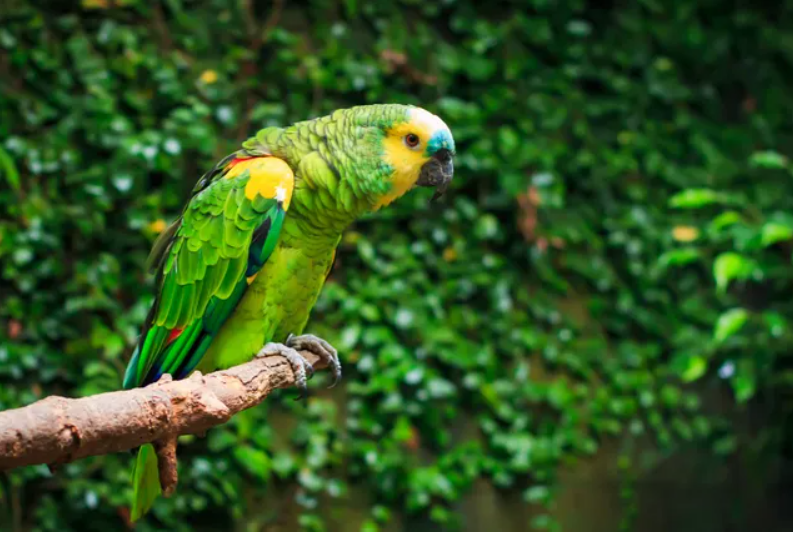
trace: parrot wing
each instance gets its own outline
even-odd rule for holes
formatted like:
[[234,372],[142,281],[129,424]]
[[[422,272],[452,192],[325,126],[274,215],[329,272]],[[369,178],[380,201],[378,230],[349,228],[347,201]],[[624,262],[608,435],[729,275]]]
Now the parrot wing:
[[157,296],[148,316],[140,341],[126,370],[123,388],[131,388],[155,382],[164,374],[171,374],[176,379],[183,378],[195,368],[207,350],[211,341],[242,298],[249,285],[275,248],[294,187],[294,174],[286,162],[271,156],[251,156],[244,151],[231,155],[220,162],[198,182],[188,203],[179,219],[163,232],[153,247],[149,262],[157,274]]

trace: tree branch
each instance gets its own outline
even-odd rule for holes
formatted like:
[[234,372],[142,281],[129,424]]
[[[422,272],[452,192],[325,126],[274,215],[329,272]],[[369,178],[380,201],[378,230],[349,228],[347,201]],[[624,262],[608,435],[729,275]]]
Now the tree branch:
[[[258,358],[236,367],[204,375],[197,372],[188,378],[177,381],[162,380],[143,388],[112,392],[76,399],[52,396],[22,408],[0,412],[0,470],[45,463],[52,467],[85,457],[129,450],[153,442],[158,453],[163,491],[172,491],[176,484],[176,440],[180,435],[199,434],[227,421],[235,414],[260,403],[275,389],[293,386],[295,378],[290,365],[283,356]],[[303,350],[302,355],[318,370],[326,365],[317,355]]]

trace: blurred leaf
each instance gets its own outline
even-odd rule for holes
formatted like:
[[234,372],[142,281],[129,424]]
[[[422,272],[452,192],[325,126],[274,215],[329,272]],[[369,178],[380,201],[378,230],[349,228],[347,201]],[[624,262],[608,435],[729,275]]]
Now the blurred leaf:
[[738,364],[737,371],[732,380],[732,384],[735,394],[736,400],[740,403],[744,403],[754,396],[756,389],[756,374],[754,364],[748,360],[742,359]]
[[9,185],[13,190],[18,191],[21,189],[19,174],[16,166],[10,154],[0,146],[0,169]]
[[697,355],[687,357],[685,368],[681,374],[681,379],[685,382],[692,382],[702,377],[707,372],[707,360],[701,356]]
[[726,456],[734,452],[737,446],[737,442],[735,436],[728,436],[720,439],[714,444],[714,452],[718,455]]
[[785,317],[778,313],[769,311],[763,314],[763,317],[771,335],[778,338],[784,335],[788,329],[788,322]]
[[787,167],[788,159],[784,156],[774,151],[763,151],[761,152],[756,152],[751,155],[750,166],[769,169],[782,169]]
[[265,452],[250,446],[238,446],[233,449],[234,458],[252,475],[263,481],[268,481],[271,468],[271,461]]
[[748,313],[745,309],[739,308],[735,308],[727,311],[721,314],[716,323],[714,334],[714,340],[718,343],[722,343],[728,339],[742,328],[748,318]]
[[754,268],[753,262],[749,259],[737,253],[731,252],[719,254],[713,265],[713,271],[718,290],[722,292],[726,291],[727,287],[732,280],[744,280],[749,277]]
[[695,248],[691,247],[689,248],[676,249],[668,251],[661,255],[658,260],[659,264],[663,266],[679,266],[688,264],[695,261],[700,257],[700,252]]
[[698,208],[709,205],[724,202],[723,195],[716,191],[708,189],[690,189],[679,192],[669,199],[669,206],[675,208]]
[[793,226],[776,222],[766,222],[762,228],[761,234],[762,246],[767,247],[781,241],[787,241],[793,238]]
[[542,503],[547,501],[550,496],[550,493],[548,488],[544,486],[533,486],[526,490],[524,494],[524,498],[527,502],[532,503]]
[[728,211],[719,215],[710,222],[709,229],[712,232],[717,232],[732,225],[743,222],[743,217],[740,213],[733,211]]

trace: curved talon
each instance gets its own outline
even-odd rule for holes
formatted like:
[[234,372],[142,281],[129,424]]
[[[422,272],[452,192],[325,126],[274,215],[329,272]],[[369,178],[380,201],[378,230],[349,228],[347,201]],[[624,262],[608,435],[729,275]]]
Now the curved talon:
[[307,375],[307,379],[309,379],[313,378],[315,371],[314,367],[307,361],[305,361],[305,366]]
[[286,345],[297,350],[305,350],[310,351],[324,360],[332,368],[334,377],[333,383],[328,388],[332,388],[338,383],[342,376],[342,370],[337,350],[330,344],[326,341],[314,335],[308,334],[296,336],[290,334],[286,341]]

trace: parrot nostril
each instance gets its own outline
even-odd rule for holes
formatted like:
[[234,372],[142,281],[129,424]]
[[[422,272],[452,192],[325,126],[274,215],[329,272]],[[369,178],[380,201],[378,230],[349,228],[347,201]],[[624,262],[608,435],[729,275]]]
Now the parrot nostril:
[[434,155],[437,160],[444,164],[449,162],[452,160],[452,156],[451,152],[447,149],[440,149]]

